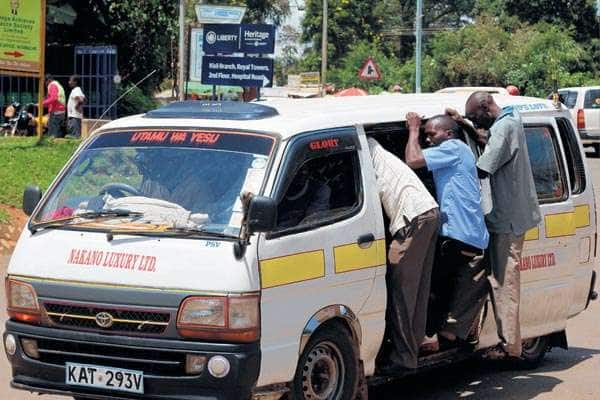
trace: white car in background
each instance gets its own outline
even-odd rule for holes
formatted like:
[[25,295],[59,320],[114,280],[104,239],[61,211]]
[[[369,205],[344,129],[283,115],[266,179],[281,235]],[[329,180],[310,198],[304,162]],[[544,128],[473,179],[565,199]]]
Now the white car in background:
[[434,93],[449,93],[453,94],[460,93],[468,93],[478,91],[482,91],[487,92],[491,94],[502,94],[506,95],[510,94],[506,88],[502,87],[480,86],[462,86],[458,87],[448,87],[438,90]]
[[576,87],[559,89],[559,94],[562,98],[561,100],[566,107],[570,109],[573,118],[576,123],[577,128],[583,144],[593,146],[596,152],[596,155],[600,155],[600,86],[591,86],[589,87]]

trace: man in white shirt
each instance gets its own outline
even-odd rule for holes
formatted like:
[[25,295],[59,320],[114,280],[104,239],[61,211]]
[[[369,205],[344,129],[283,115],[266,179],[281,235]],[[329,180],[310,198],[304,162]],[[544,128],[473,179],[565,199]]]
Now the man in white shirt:
[[385,211],[390,220],[389,229],[393,239],[388,253],[388,270],[386,276],[388,295],[388,304],[386,321],[393,345],[386,364],[379,369],[381,373],[390,373],[400,368],[417,369],[419,348],[425,337],[428,304],[430,291],[431,276],[437,236],[440,223],[438,205],[416,174],[397,157],[383,148],[376,140],[369,138],[368,142],[376,175],[379,194]]
[[77,138],[81,137],[82,122],[83,116],[83,105],[86,100],[85,96],[79,85],[78,77],[74,75],[70,77],[68,84],[71,89],[67,105],[68,120],[67,127],[69,135]]

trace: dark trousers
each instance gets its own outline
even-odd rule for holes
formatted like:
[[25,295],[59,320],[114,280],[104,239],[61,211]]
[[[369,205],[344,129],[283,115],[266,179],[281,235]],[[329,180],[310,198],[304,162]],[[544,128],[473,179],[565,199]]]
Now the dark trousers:
[[61,112],[55,113],[54,112],[49,114],[48,129],[48,134],[49,136],[61,138],[65,136],[64,131],[65,116],[65,112]]
[[438,242],[438,249],[434,269],[432,283],[431,309],[428,321],[428,334],[444,331],[451,333],[462,339],[467,339],[472,328],[484,304],[489,288],[485,266],[483,251],[453,239],[442,237]]
[[67,130],[68,134],[77,138],[81,138],[82,120],[79,118],[68,117],[67,128]]
[[432,269],[439,226],[439,212],[437,208],[416,217],[396,233],[391,243],[388,255],[389,262],[386,277],[388,293],[388,304],[386,317],[388,334],[393,345],[388,358],[393,364],[413,369],[417,367],[419,347],[425,336]]

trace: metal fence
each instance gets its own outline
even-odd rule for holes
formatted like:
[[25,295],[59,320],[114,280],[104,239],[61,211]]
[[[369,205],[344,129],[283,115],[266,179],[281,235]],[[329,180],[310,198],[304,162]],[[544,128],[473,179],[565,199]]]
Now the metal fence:
[[[117,62],[117,46],[64,46],[58,50],[49,46],[49,59],[47,59],[48,72],[63,85],[67,94],[69,93],[68,80],[71,74],[77,74],[80,78],[80,85],[88,101],[84,106],[84,118],[99,118],[115,99],[117,94],[114,78],[118,73]],[[32,103],[37,111],[38,91],[38,78],[9,76],[0,74],[0,119],[1,121],[5,107],[16,101],[22,104]],[[118,112],[115,107],[108,112],[104,118],[115,119]]]

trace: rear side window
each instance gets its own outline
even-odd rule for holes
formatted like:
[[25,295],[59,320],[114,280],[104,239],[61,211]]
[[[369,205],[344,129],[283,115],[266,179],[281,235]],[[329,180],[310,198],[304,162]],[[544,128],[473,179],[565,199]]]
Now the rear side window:
[[584,108],[589,109],[600,109],[600,89],[591,89],[593,90],[588,90],[585,95],[584,102]]
[[559,91],[559,96],[561,97],[560,101],[568,108],[571,109],[575,107],[577,100],[578,93],[575,91]]
[[569,178],[571,186],[571,190],[572,194],[578,194],[583,192],[586,187],[586,181],[585,172],[582,155],[580,151],[575,133],[569,121],[565,118],[557,118],[557,123],[567,162],[567,169],[569,173]]
[[563,201],[568,197],[566,181],[561,162],[558,156],[559,152],[555,137],[552,134],[552,128],[548,126],[529,126],[525,128],[528,151],[537,193],[540,203],[549,203]]

